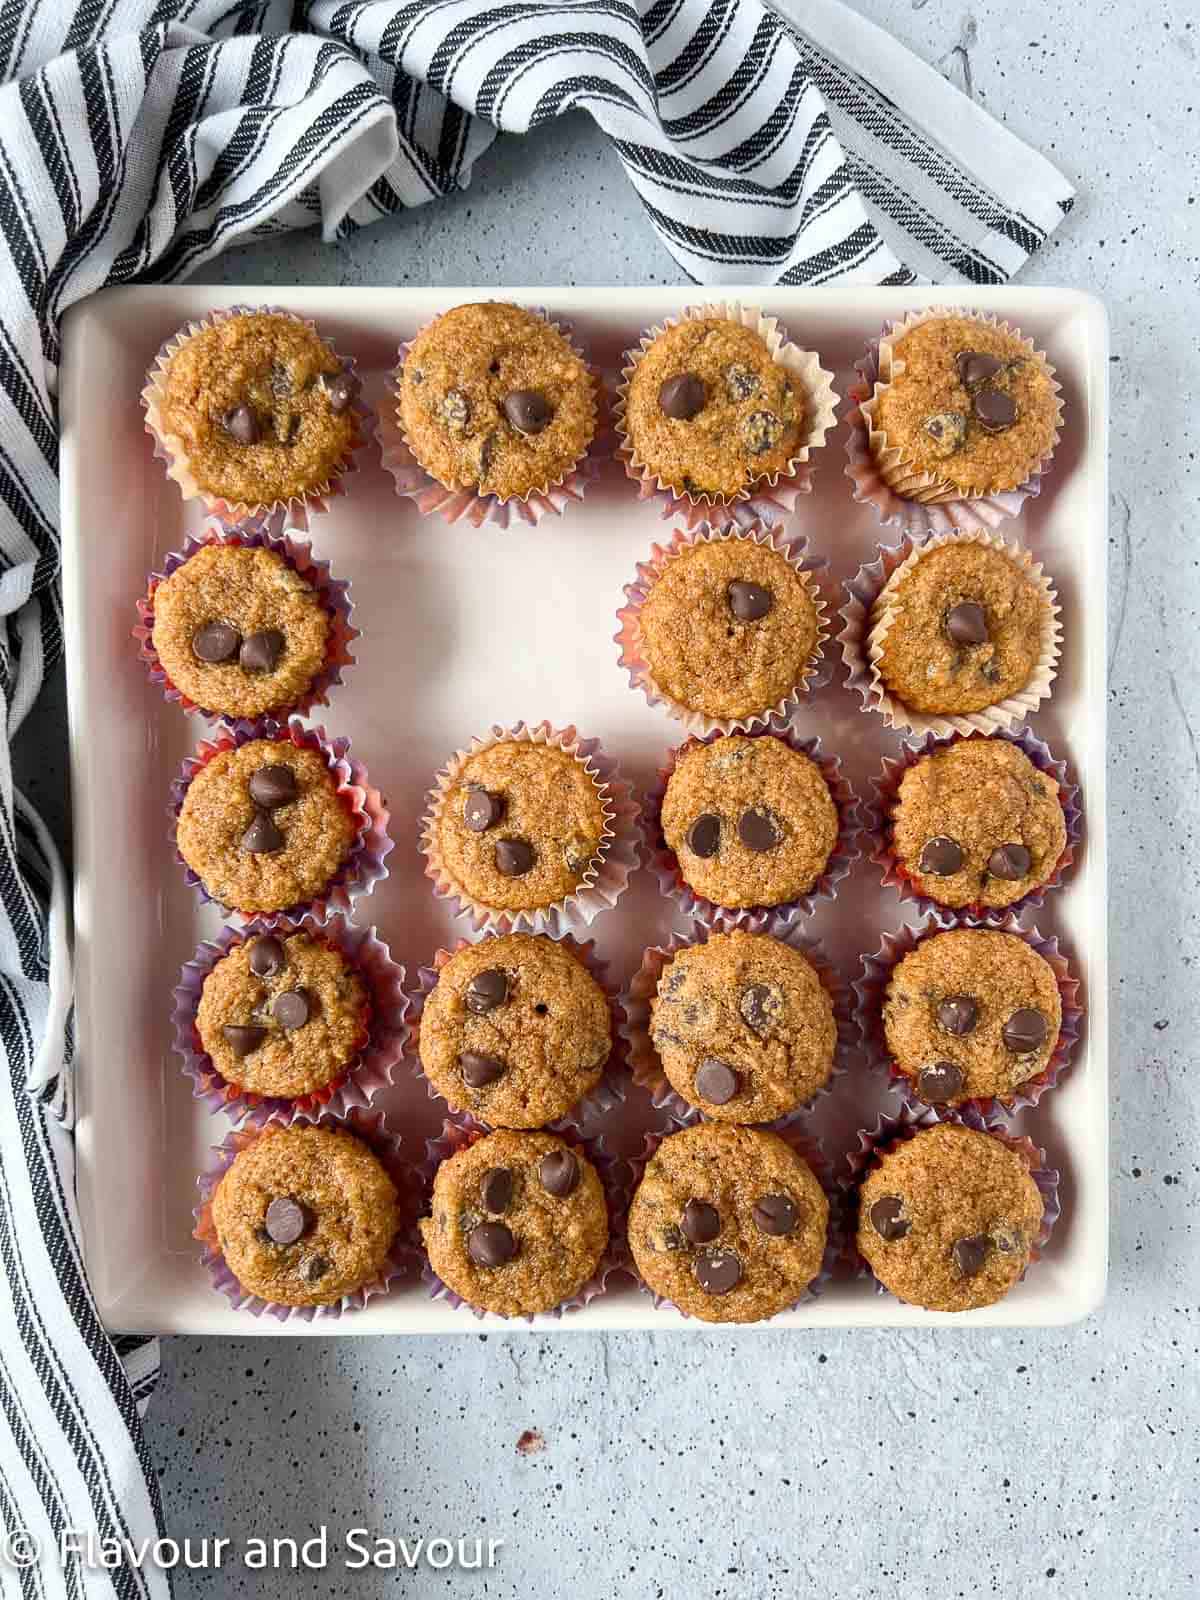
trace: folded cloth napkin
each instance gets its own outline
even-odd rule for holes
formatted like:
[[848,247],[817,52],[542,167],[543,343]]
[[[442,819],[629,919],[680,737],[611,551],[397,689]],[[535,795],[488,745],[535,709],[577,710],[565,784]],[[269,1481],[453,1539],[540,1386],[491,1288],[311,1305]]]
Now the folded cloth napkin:
[[[238,241],[316,223],[329,238],[462,187],[499,128],[519,133],[567,110],[585,108],[609,137],[656,230],[688,276],[705,283],[907,283],[920,277],[1002,282],[1039,246],[1070,205],[1073,192],[1057,172],[937,75],[835,0],[656,0],[652,5],[620,0],[426,0],[266,0],[1,0],[0,18],[0,240],[8,262],[0,297],[0,686],[11,740],[59,651],[56,393],[59,317],[68,306],[106,284],[179,278]],[[70,991],[64,886],[49,837],[14,787],[7,740],[0,740],[0,1031],[7,1067],[0,1094],[0,1519],[11,1538],[0,1568],[0,1594],[165,1596],[169,1581],[152,1567],[88,1570],[50,1556],[64,1528],[94,1529],[100,1537],[145,1539],[161,1524],[161,1508],[138,1417],[158,1370],[154,1341],[110,1342],[98,1322],[83,1268],[73,1188]],[[42,1551],[23,1571],[20,1554]]]

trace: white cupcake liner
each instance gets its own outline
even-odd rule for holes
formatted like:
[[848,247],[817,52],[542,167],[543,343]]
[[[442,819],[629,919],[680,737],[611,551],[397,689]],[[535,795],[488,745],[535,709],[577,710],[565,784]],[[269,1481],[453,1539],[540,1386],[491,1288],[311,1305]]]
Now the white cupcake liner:
[[[522,721],[507,729],[494,724],[488,735],[474,737],[468,746],[457,751],[436,775],[421,827],[420,849],[426,860],[425,874],[432,880],[436,897],[451,900],[454,914],[469,918],[476,931],[547,933],[553,938],[588,927],[601,912],[617,904],[639,862],[638,808],[630,785],[621,777],[618,764],[604,753],[598,740],[581,740],[573,726],[555,730],[547,720],[533,726]],[[473,899],[448,873],[437,854],[436,830],[441,811],[468,758],[495,745],[514,741],[547,746],[572,755],[596,785],[602,805],[605,826],[600,845],[579,886],[572,894],[548,907],[514,911],[488,906]]]

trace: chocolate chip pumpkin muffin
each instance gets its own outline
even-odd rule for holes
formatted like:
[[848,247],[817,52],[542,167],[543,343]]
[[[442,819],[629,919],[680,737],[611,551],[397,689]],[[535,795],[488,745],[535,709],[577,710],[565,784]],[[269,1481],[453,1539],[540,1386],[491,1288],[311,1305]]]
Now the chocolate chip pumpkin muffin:
[[783,1139],[768,1131],[727,1124],[700,1123],[664,1138],[647,1164],[629,1209],[629,1242],[638,1271],[651,1291],[676,1305],[682,1312],[708,1322],[748,1323],[769,1318],[795,1304],[819,1273],[825,1251],[829,1217],[829,1201],[811,1168]]
[[596,429],[596,390],[591,373],[560,331],[542,316],[515,305],[491,302],[458,306],[439,317],[415,337],[397,373],[399,419],[409,446],[420,465],[446,488],[473,488],[503,500],[545,489],[560,480],[585,454]]
[[610,1006],[604,991],[569,946],[540,935],[511,934],[487,939],[457,951],[439,970],[436,984],[425,1002],[420,1025],[420,1060],[427,1077],[455,1111],[469,1111],[493,1127],[536,1128],[562,1117],[597,1085],[612,1050]]
[[357,826],[342,801],[325,755],[286,739],[263,738],[215,753],[196,771],[184,793],[175,831],[179,853],[213,899],[244,913],[282,912],[319,895],[329,884],[354,847]]
[[370,1010],[366,987],[339,950],[332,943],[301,933],[258,935],[232,947],[206,977],[195,1019],[201,1045],[222,1078],[249,1094],[290,1099],[311,1095],[342,1077],[367,1039]]
[[399,1197],[391,1177],[368,1145],[346,1130],[297,1124],[287,1128],[268,1128],[235,1157],[211,1196],[211,1215],[221,1253],[243,1289],[271,1303],[287,1306],[327,1306],[377,1280],[383,1272],[400,1224]]
[[1057,781],[1038,769],[1018,745],[1002,737],[972,737],[953,742],[918,758],[904,773],[893,812],[892,841],[896,857],[919,891],[939,903],[955,909],[976,905],[995,909],[1011,905],[1052,880],[1067,843],[1067,829]]
[[767,935],[736,931],[711,935],[706,942],[678,949],[663,969],[651,1007],[651,1038],[669,1083],[683,1099],[712,1118],[741,1123],[767,1122],[790,1112],[809,1099],[829,1080],[838,1039],[833,1003],[814,966],[803,953]]
[[827,782],[817,763],[776,736],[731,734],[706,742],[691,741],[680,750],[663,797],[661,823],[664,839],[677,858],[680,875],[695,894],[724,908],[782,905],[811,891],[827,866],[838,837],[839,816]]
[[1023,1157],[996,1137],[949,1122],[922,1130],[882,1154],[861,1185],[856,1245],[877,1279],[901,1300],[932,1310],[952,1312],[987,1306],[999,1301],[1017,1284],[1028,1265],[1043,1220],[1044,1201]]
[[1057,1045],[1062,1019],[1062,1004],[1056,976],[1049,962],[1020,937],[1002,931],[955,929],[926,937],[896,965],[887,987],[883,1008],[885,1039],[891,1059],[923,1101],[954,1106],[970,1099],[1011,1099],[1027,1081],[1044,1071]]
[[548,1133],[498,1130],[467,1146],[439,1164],[433,1182],[431,1213],[419,1225],[432,1270],[454,1294],[475,1308],[508,1317],[551,1311],[578,1293],[596,1273],[609,1241],[608,1211],[603,1187],[594,1166],[581,1150]]

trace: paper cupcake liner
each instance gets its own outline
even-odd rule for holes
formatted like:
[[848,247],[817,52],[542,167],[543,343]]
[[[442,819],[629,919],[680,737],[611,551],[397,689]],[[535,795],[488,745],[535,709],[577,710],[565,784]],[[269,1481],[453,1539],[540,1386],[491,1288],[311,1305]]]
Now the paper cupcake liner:
[[[798,496],[812,491],[811,457],[834,425],[839,398],[833,388],[833,374],[821,368],[817,353],[802,350],[791,341],[778,319],[764,315],[760,309],[735,302],[717,302],[686,308],[679,316],[666,318],[642,334],[638,346],[625,353],[614,406],[615,451],[628,477],[638,485],[638,498],[662,501],[661,517],[693,528],[704,522],[716,529],[776,522],[795,509]],[[668,329],[684,321],[719,317],[753,330],[765,341],[773,360],[786,367],[797,378],[805,398],[807,427],[799,449],[782,472],[767,474],[732,498],[710,495],[679,495],[638,458],[625,429],[628,389],[634,373],[650,345]]]
[[330,737],[322,726],[307,728],[294,716],[285,725],[265,717],[242,728],[221,730],[212,740],[204,740],[186,761],[171,787],[169,841],[188,884],[203,902],[221,905],[185,861],[177,846],[177,824],[187,790],[195,776],[215,756],[258,738],[288,740],[298,748],[320,752],[335,782],[338,798],[355,823],[358,835],[347,857],[319,896],[270,913],[252,913],[221,907],[244,924],[253,924],[258,933],[294,927],[308,917],[323,923],[333,914],[349,915],[354,902],[389,875],[384,860],[394,846],[387,830],[391,816],[380,792],[371,786],[365,766],[351,755],[349,739]]
[[[213,311],[187,324],[162,345],[148,373],[141,397],[147,429],[154,441],[154,454],[165,463],[167,475],[177,482],[184,500],[199,498],[209,513],[225,524],[234,525],[256,520],[276,532],[285,526],[307,530],[308,516],[329,510],[329,501],[345,491],[344,478],[357,468],[353,458],[366,442],[371,412],[357,397],[350,408],[356,425],[344,457],[326,480],[289,499],[251,505],[241,502],[231,502],[202,490],[191,469],[182,437],[168,432],[161,412],[166,368],[174,354],[193,336],[232,317],[247,314],[271,314],[287,317],[316,332],[331,349],[333,344],[312,320],[283,307],[238,305]],[[351,358],[340,358],[345,372],[356,375],[356,362]]]
[[167,554],[160,570],[149,574],[147,594],[136,602],[139,621],[132,631],[152,683],[161,689],[165,699],[210,720],[223,722],[236,729],[251,727],[256,719],[207,709],[191,699],[172,682],[153,643],[154,599],[159,586],[199,551],[209,544],[223,544],[245,548],[266,548],[273,551],[316,592],[330,622],[324,663],[301,698],[275,709],[270,714],[308,716],[316,705],[327,705],[331,688],[342,682],[342,671],[355,663],[349,646],[361,635],[351,624],[350,582],[334,578],[328,562],[315,559],[307,542],[294,541],[286,532],[274,536],[261,525],[250,524],[238,529],[225,529],[218,519],[211,519],[196,537],[189,537],[181,551]]
[[[992,533],[951,531],[935,534],[922,543],[908,535],[895,547],[878,546],[879,556],[844,584],[847,602],[840,612],[845,624],[838,637],[848,672],[847,685],[862,697],[863,709],[881,713],[886,725],[905,735],[917,737],[1006,731],[1026,721],[1051,694],[1061,649],[1062,628],[1057,594],[1044,570],[1025,549]],[[915,712],[886,689],[877,666],[895,613],[888,597],[931,550],[950,543],[976,543],[1005,554],[1037,586],[1043,601],[1043,625],[1039,656],[1027,683],[1017,693],[975,713],[934,715]]]
[[291,1098],[259,1095],[225,1079],[203,1047],[195,1024],[204,983],[217,964],[234,948],[259,935],[257,927],[224,927],[214,941],[203,942],[182,970],[180,981],[173,993],[173,1045],[192,1084],[194,1098],[203,1101],[211,1113],[225,1112],[235,1123],[258,1128],[270,1122],[290,1123],[319,1116],[343,1118],[355,1110],[365,1110],[382,1090],[390,1085],[405,1051],[409,1034],[406,1018],[410,1004],[405,989],[405,969],[392,961],[388,947],[371,928],[356,928],[337,916],[322,924],[310,916],[293,929],[339,950],[362,979],[368,994],[364,1037],[356,1054],[339,1077],[311,1094]]
[[595,370],[576,338],[571,324],[540,307],[526,307],[566,339],[575,355],[587,365],[594,393],[594,434],[577,461],[554,481],[538,489],[503,498],[496,494],[445,486],[423,467],[410,445],[398,412],[403,368],[415,339],[438,319],[425,323],[413,340],[400,344],[397,367],[388,376],[389,401],[377,418],[377,433],[383,466],[393,478],[398,496],[410,499],[423,515],[438,514],[448,525],[462,522],[474,527],[489,525],[502,529],[519,524],[535,526],[549,515],[561,516],[568,506],[582,500],[591,482],[599,475],[600,465],[609,448],[603,414],[603,387]]
[[[813,575],[829,565],[824,558],[808,558],[806,537],[785,540],[781,528],[754,523],[743,529],[734,526],[718,529],[701,522],[695,528],[676,528],[667,546],[652,545],[649,559],[637,565],[637,578],[624,589],[628,603],[616,613],[620,625],[614,641],[620,646],[620,665],[628,674],[631,688],[642,690],[650,706],[664,705],[669,714],[697,734],[738,732],[768,725],[772,720],[787,721],[814,688],[828,681],[830,674],[824,654],[828,633],[827,606]],[[814,650],[798,684],[773,706],[739,718],[712,718],[673,699],[654,682],[650,666],[641,653],[640,614],[651,589],[674,559],[685,550],[704,543],[745,540],[768,547],[785,557],[811,597],[817,614],[818,634]]]
[[[567,947],[588,971],[604,992],[609,1004],[613,1048],[596,1086],[562,1117],[538,1130],[515,1129],[511,1131],[545,1131],[562,1134],[569,1128],[581,1133],[585,1122],[615,1109],[625,1098],[620,1071],[625,1016],[618,990],[610,975],[608,962],[598,956],[594,941],[581,942],[568,935],[559,935],[557,941]],[[426,1002],[438,983],[441,970],[451,958],[472,945],[472,941],[460,937],[452,950],[440,948],[435,952],[431,966],[417,968],[417,983],[409,992],[410,1026],[413,1048],[412,1073],[425,1086],[429,1099],[447,1104],[445,1098],[423,1071],[419,1053],[420,1026]],[[493,1131],[494,1126],[475,1114],[450,1107],[448,1113],[451,1118],[471,1121],[487,1131]],[[501,936],[493,929],[483,936],[484,940]]]
[[649,865],[660,885],[663,895],[675,901],[682,915],[717,932],[737,928],[779,936],[797,917],[811,915],[817,902],[834,899],[839,884],[862,853],[859,845],[860,817],[858,800],[843,773],[839,757],[824,754],[819,737],[802,738],[795,729],[772,723],[769,728],[747,736],[778,738],[816,763],[827,783],[839,817],[838,833],[828,863],[812,889],[802,896],[772,907],[725,908],[696,894],[684,880],[676,854],[667,843],[662,829],[661,814],[668,784],[681,756],[697,744],[707,744],[724,735],[715,732],[700,738],[692,738],[670,752],[644,802],[643,819]]
[[[502,1322],[522,1320],[532,1323],[537,1315],[558,1317],[583,1308],[605,1292],[612,1274],[625,1268],[624,1225],[629,1202],[628,1163],[609,1155],[602,1137],[585,1140],[575,1128],[555,1128],[547,1130],[554,1133],[572,1148],[582,1153],[594,1167],[604,1190],[609,1226],[609,1242],[591,1278],[572,1296],[548,1312],[527,1314],[515,1319],[471,1305],[443,1282],[425,1256],[422,1267],[422,1280],[434,1300],[444,1300],[455,1309],[466,1308],[478,1321],[491,1316]],[[477,1142],[492,1130],[469,1115],[445,1118],[440,1136],[426,1140],[426,1158],[417,1171],[423,1193],[421,1216],[429,1214],[434,1176],[442,1162]]]
[[1035,927],[1025,930],[1011,914],[995,925],[996,930],[1015,935],[1047,961],[1054,973],[1061,1001],[1061,1020],[1056,1044],[1044,1068],[1004,1097],[977,1097],[952,1108],[932,1107],[917,1094],[910,1077],[897,1066],[887,1046],[882,1014],[887,989],[898,962],[943,928],[933,919],[920,926],[904,925],[896,933],[883,932],[878,952],[861,955],[861,975],[852,985],[855,998],[855,1023],[862,1046],[871,1065],[888,1073],[889,1087],[910,1111],[972,1108],[989,1126],[1033,1107],[1055,1086],[1069,1065],[1080,1034],[1084,1011],[1079,1002],[1079,980],[1075,978],[1055,936],[1045,936]]
[[411,1221],[419,1185],[415,1169],[400,1156],[401,1140],[388,1126],[382,1112],[353,1110],[345,1121],[335,1124],[331,1118],[318,1118],[318,1125],[343,1127],[363,1140],[380,1160],[399,1191],[401,1220],[397,1235],[379,1277],[329,1306],[288,1306],[266,1301],[244,1289],[223,1256],[212,1215],[212,1199],[220,1182],[238,1155],[261,1139],[283,1130],[279,1123],[258,1129],[244,1128],[230,1132],[213,1151],[213,1165],[196,1180],[201,1200],[193,1212],[196,1223],[192,1236],[203,1245],[202,1259],[213,1287],[237,1308],[257,1317],[265,1312],[282,1323],[294,1318],[303,1321],[336,1317],[361,1309],[371,1298],[390,1292],[399,1278],[413,1275],[417,1258],[411,1242]]
[[1047,1166],[1046,1152],[1026,1137],[1019,1137],[985,1121],[976,1109],[968,1106],[959,1111],[905,1108],[897,1114],[880,1116],[873,1128],[859,1130],[856,1136],[857,1147],[847,1156],[848,1176],[844,1181],[847,1261],[859,1277],[871,1277],[877,1294],[891,1293],[874,1275],[856,1245],[858,1192],[869,1171],[886,1155],[921,1131],[944,1122],[954,1122],[992,1137],[1022,1158],[1040,1192],[1044,1206],[1042,1223],[1030,1249],[1029,1266],[1037,1262],[1046,1248],[1061,1211],[1059,1170]]
[[[699,922],[689,934],[672,933],[665,944],[648,947],[622,999],[624,1018],[622,1026],[632,1080],[649,1092],[654,1109],[665,1111],[680,1127],[705,1118],[701,1110],[687,1102],[671,1085],[651,1036],[651,1009],[662,974],[679,950],[706,943],[714,930]],[[779,1122],[808,1111],[833,1090],[836,1082],[847,1071],[857,1038],[850,993],[837,974],[819,940],[805,932],[798,922],[774,935],[784,944],[808,958],[832,1002],[838,1036],[829,1080]]]
[[[598,740],[581,740],[572,725],[558,731],[547,720],[532,726],[522,721],[507,729],[495,724],[487,735],[474,737],[467,748],[458,750],[436,775],[421,828],[420,849],[426,860],[425,874],[432,880],[436,897],[451,900],[454,914],[468,917],[476,931],[547,933],[553,938],[588,927],[597,915],[617,904],[639,862],[638,807],[630,785],[621,777],[618,764],[604,753]],[[517,911],[500,910],[475,901],[453,880],[441,862],[436,845],[436,825],[442,809],[466,761],[479,752],[509,740],[544,745],[569,753],[581,764],[600,792],[605,826],[599,849],[576,892],[549,907]]]
[[902,901],[909,902],[942,926],[996,926],[1008,918],[1042,906],[1047,892],[1060,886],[1065,873],[1073,863],[1082,838],[1083,826],[1079,787],[1069,779],[1066,762],[1055,758],[1047,745],[1026,728],[1016,733],[997,732],[989,736],[1017,745],[1040,771],[1056,780],[1066,828],[1066,844],[1050,879],[1017,901],[1003,907],[989,908],[977,902],[959,909],[942,905],[917,888],[913,877],[897,857],[892,846],[892,819],[904,774],[923,757],[960,741],[962,735],[943,740],[928,737],[918,745],[905,746],[897,757],[883,757],[881,774],[871,780],[873,799],[868,804],[864,830],[870,842],[869,860],[881,868],[883,885],[896,888]]
[[[831,1162],[818,1138],[806,1132],[801,1119],[794,1115],[760,1127],[783,1139],[807,1164],[818,1179],[829,1203],[829,1216],[825,1248],[818,1273],[797,1299],[764,1320],[768,1321],[818,1299],[847,1253],[845,1198]],[[649,1162],[664,1140],[691,1122],[682,1122],[665,1132],[646,1131],[642,1150],[630,1159],[629,1202],[631,1206]],[[669,1298],[657,1294],[643,1280],[630,1253],[628,1267],[642,1293],[649,1295],[656,1309],[668,1304],[690,1322],[690,1315]]]

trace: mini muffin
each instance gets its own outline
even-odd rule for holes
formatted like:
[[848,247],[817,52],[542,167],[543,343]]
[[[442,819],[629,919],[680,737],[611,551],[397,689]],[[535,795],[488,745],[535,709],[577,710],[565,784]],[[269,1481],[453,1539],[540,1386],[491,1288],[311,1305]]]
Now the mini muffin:
[[416,335],[398,372],[399,417],[407,442],[419,464],[446,488],[473,488],[504,500],[550,487],[578,462],[590,445],[596,428],[596,394],[591,373],[560,332],[544,318],[513,304],[465,304],[445,313]]
[[635,647],[646,660],[650,685],[675,704],[714,719],[739,719],[771,711],[795,691],[815,667],[821,627],[814,586],[782,552],[751,537],[739,536],[682,546],[656,578],[637,613]]
[[600,851],[606,828],[601,790],[580,759],[548,744],[506,739],[474,752],[465,759],[448,791],[441,796],[433,819],[431,844],[439,866],[463,898],[479,906],[505,911],[528,911],[551,907],[577,891]]
[[666,788],[661,817],[663,835],[677,859],[682,878],[697,895],[727,909],[781,905],[811,891],[825,869],[838,837],[838,813],[824,775],[813,760],[773,735],[751,736],[736,734],[683,746]]
[[454,1293],[473,1307],[507,1317],[551,1311],[577,1294],[595,1274],[609,1242],[607,1203],[598,1173],[583,1152],[549,1133],[497,1130],[462,1149],[439,1165],[433,1183],[431,1215],[419,1224],[433,1273]]
[[960,929],[937,933],[923,940],[896,965],[889,982],[882,1012],[886,1041],[892,1060],[911,1082],[916,1095],[929,1102],[955,1105],[969,1099],[1011,1099],[1027,1081],[1044,1071],[1057,1044],[1062,1018],[1062,1003],[1055,972],[1043,956],[1017,935],[999,931]]
[[736,931],[710,936],[706,943],[688,946],[676,952],[664,969],[651,1005],[651,1038],[670,1084],[682,1098],[711,1117],[739,1123],[767,1122],[793,1111],[827,1083],[832,1070],[837,1039],[833,1002],[806,955],[769,936]]
[[599,984],[568,946],[540,935],[508,934],[462,948],[443,965],[421,1015],[420,1058],[427,1077],[455,1111],[469,1111],[493,1127],[536,1128],[562,1117],[597,1085],[611,1053],[611,1020],[608,999]]
[[996,1137],[951,1122],[927,1128],[883,1154],[864,1180],[859,1195],[857,1247],[878,1280],[901,1300],[935,1311],[962,1311],[989,1305],[1003,1299],[1025,1272],[1043,1219],[1043,1200],[1024,1158]]
[[195,1019],[200,1042],[222,1078],[248,1093],[289,1100],[311,1095],[343,1076],[367,1039],[371,1008],[363,981],[333,944],[299,932],[288,935],[259,935],[233,947],[206,977]]
[[685,1314],[709,1322],[745,1323],[767,1319],[795,1304],[819,1273],[826,1246],[830,1206],[820,1183],[806,1162],[782,1138],[768,1131],[728,1124],[700,1123],[664,1138],[647,1165],[632,1201],[629,1216],[629,1242],[639,1274],[653,1293],[672,1302]]
[[805,396],[796,375],[776,360],[759,332],[722,317],[702,317],[675,322],[654,339],[637,361],[628,384],[624,424],[635,463],[677,494],[732,499],[766,477],[784,472],[804,443],[806,416]]
[[995,706],[1026,687],[1041,659],[1053,618],[1047,597],[1024,563],[1004,550],[975,540],[957,540],[930,549],[886,586],[873,608],[871,642],[880,646],[877,668],[884,686],[906,707],[925,714],[966,714]]
[[1011,905],[1052,879],[1067,844],[1066,822],[1055,778],[1039,770],[1020,747],[1007,739],[971,737],[921,756],[903,775],[893,816],[893,846],[897,857],[919,891],[939,903],[956,909],[978,904],[992,909]]
[[323,489],[346,463],[358,436],[355,405],[361,384],[328,343],[304,320],[281,312],[246,311],[208,322],[181,340],[147,390],[150,420],[204,494],[245,507],[267,506]]
[[944,491],[960,497],[1012,491],[1028,479],[1051,452],[1057,437],[1059,410],[1053,375],[1044,360],[1018,334],[977,317],[948,314],[918,322],[890,340],[891,376],[876,392],[873,421],[886,450],[899,450],[901,464],[911,472],[928,473]]
[[176,841],[180,854],[213,899],[247,914],[282,911],[318,896],[329,884],[355,845],[356,827],[338,793],[335,781],[324,755],[284,739],[257,739],[215,754],[195,773],[186,789],[176,827]]
[[288,1306],[328,1306],[381,1277],[400,1224],[397,1189],[382,1164],[364,1142],[345,1130],[299,1124],[286,1128],[269,1128],[235,1157],[212,1196],[211,1213],[221,1253],[243,1289],[271,1303]]
[[153,590],[153,645],[170,683],[197,705],[224,715],[249,718],[273,711],[283,711],[301,700],[325,665],[331,627],[330,616],[317,592],[273,549],[210,542],[196,552]]

